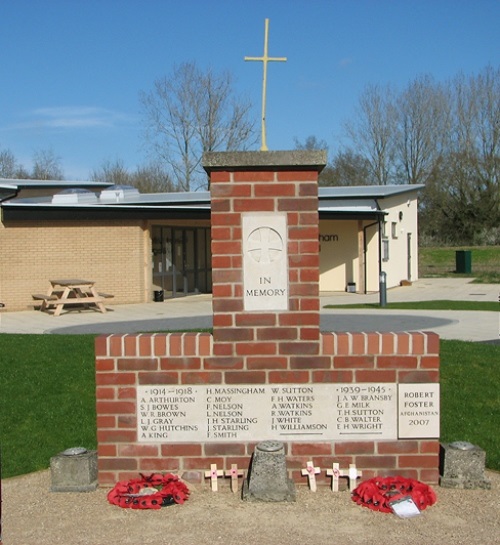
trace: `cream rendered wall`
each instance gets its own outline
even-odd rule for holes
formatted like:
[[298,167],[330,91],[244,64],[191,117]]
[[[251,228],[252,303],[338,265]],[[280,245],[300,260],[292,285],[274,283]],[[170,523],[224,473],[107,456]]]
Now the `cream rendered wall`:
[[[363,288],[361,275],[366,271],[366,292],[379,292],[379,243],[378,226],[372,219],[361,222],[357,220],[319,220],[320,238],[320,291],[344,291],[348,282],[355,282],[357,291]],[[384,217],[385,227],[385,237],[388,241],[389,251],[389,261],[382,261],[382,270],[386,273],[387,288],[399,286],[402,280],[418,280],[417,191],[379,200],[380,208],[388,214]],[[360,261],[358,247],[360,234],[366,237],[365,265]],[[410,245],[410,261],[408,250],[408,234],[411,234]]]
[[320,291],[344,291],[348,282],[358,282],[358,270],[359,266],[358,255],[358,220],[320,220],[319,224],[320,238]]
[[365,231],[367,240],[366,267],[366,292],[378,292],[379,290],[379,223],[373,225],[373,221],[369,222],[365,222],[366,227]]
[[[380,203],[384,211],[389,212],[385,218],[385,238],[388,242],[389,248],[389,261],[382,261],[382,270],[387,273],[387,286],[392,287],[400,285],[401,281],[408,280],[413,281],[418,280],[418,242],[417,219],[417,202],[416,193],[399,195],[382,200]],[[410,235],[410,247],[409,249],[408,235]]]
[[[362,279],[365,269],[362,259],[366,259],[366,269],[367,291],[378,291],[378,225],[371,221],[345,220],[319,220],[320,236],[320,291],[345,291],[348,282],[355,282],[357,291],[362,290]],[[367,250],[365,256],[358,246],[365,235]]]

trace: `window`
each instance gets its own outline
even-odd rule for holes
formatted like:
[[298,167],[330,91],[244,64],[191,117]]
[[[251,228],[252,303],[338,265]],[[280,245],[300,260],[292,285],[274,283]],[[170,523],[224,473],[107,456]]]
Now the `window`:
[[393,239],[397,239],[398,238],[397,227],[397,222],[392,222],[391,225],[391,235]]
[[387,239],[383,239],[382,242],[382,261],[385,262],[389,261],[389,240]]

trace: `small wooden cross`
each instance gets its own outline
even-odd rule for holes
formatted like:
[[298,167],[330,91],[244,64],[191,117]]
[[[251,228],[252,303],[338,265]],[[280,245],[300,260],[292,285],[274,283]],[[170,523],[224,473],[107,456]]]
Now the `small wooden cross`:
[[339,480],[340,474],[339,467],[339,463],[333,463],[332,465],[332,469],[327,469],[326,473],[327,475],[332,477],[332,492],[338,492],[339,490]]
[[233,493],[237,493],[238,489],[238,477],[243,476],[244,472],[243,470],[239,469],[238,470],[237,464],[232,464],[230,470],[226,470],[225,475],[227,477],[229,476],[231,479],[231,489]]
[[219,491],[218,490],[218,477],[224,476],[224,474],[223,470],[217,470],[217,465],[215,464],[211,464],[210,469],[205,471],[205,478],[210,478],[211,480],[211,488],[213,492]]
[[307,475],[310,488],[311,492],[316,492],[317,486],[315,475],[320,473],[321,471],[319,467],[314,467],[313,462],[308,460],[306,468],[302,469],[302,475]]
[[349,470],[340,470],[340,476],[344,477],[348,477],[349,481],[349,490],[352,492],[356,487],[357,479],[362,476],[362,470],[357,470],[355,464],[349,464]]

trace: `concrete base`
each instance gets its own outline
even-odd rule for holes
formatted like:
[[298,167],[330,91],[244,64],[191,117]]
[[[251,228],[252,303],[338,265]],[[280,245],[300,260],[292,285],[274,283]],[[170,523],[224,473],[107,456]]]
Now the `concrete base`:
[[61,453],[51,458],[50,462],[51,474],[51,492],[87,492],[96,490],[98,485],[97,480],[97,451],[87,451],[83,453],[75,455],[68,455]]
[[449,444],[443,443],[440,446],[440,486],[447,488],[472,489],[491,489],[491,482],[485,478],[484,472],[485,468],[485,451],[474,445],[463,442],[458,442]]
[[276,441],[264,441],[257,445],[254,452],[247,480],[243,484],[242,499],[246,501],[275,502],[290,502],[295,501],[296,497],[295,483],[288,478],[285,455],[284,444]]
[[487,479],[478,480],[458,479],[453,479],[441,477],[439,483],[441,487],[445,488],[468,489],[478,489],[491,490],[491,481]]

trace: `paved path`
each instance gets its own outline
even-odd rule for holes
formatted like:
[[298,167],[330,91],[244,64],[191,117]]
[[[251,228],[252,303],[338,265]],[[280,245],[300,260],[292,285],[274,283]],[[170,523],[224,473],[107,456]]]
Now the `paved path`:
[[[129,333],[207,328],[212,327],[212,299],[210,295],[197,295],[156,303],[108,306],[109,312],[103,314],[91,311],[72,311],[55,318],[39,311],[5,312],[0,313],[0,333],[41,333],[68,334]],[[372,309],[324,309],[327,304],[378,303],[379,294],[355,294],[335,292],[321,294],[321,330],[326,331],[410,331],[421,330],[434,331],[445,339],[499,342],[500,324],[500,313],[473,311],[468,312]],[[391,289],[386,295],[389,302],[435,300],[439,299],[456,300],[499,301],[500,285],[471,284],[469,279],[440,279],[423,279],[410,286]]]

